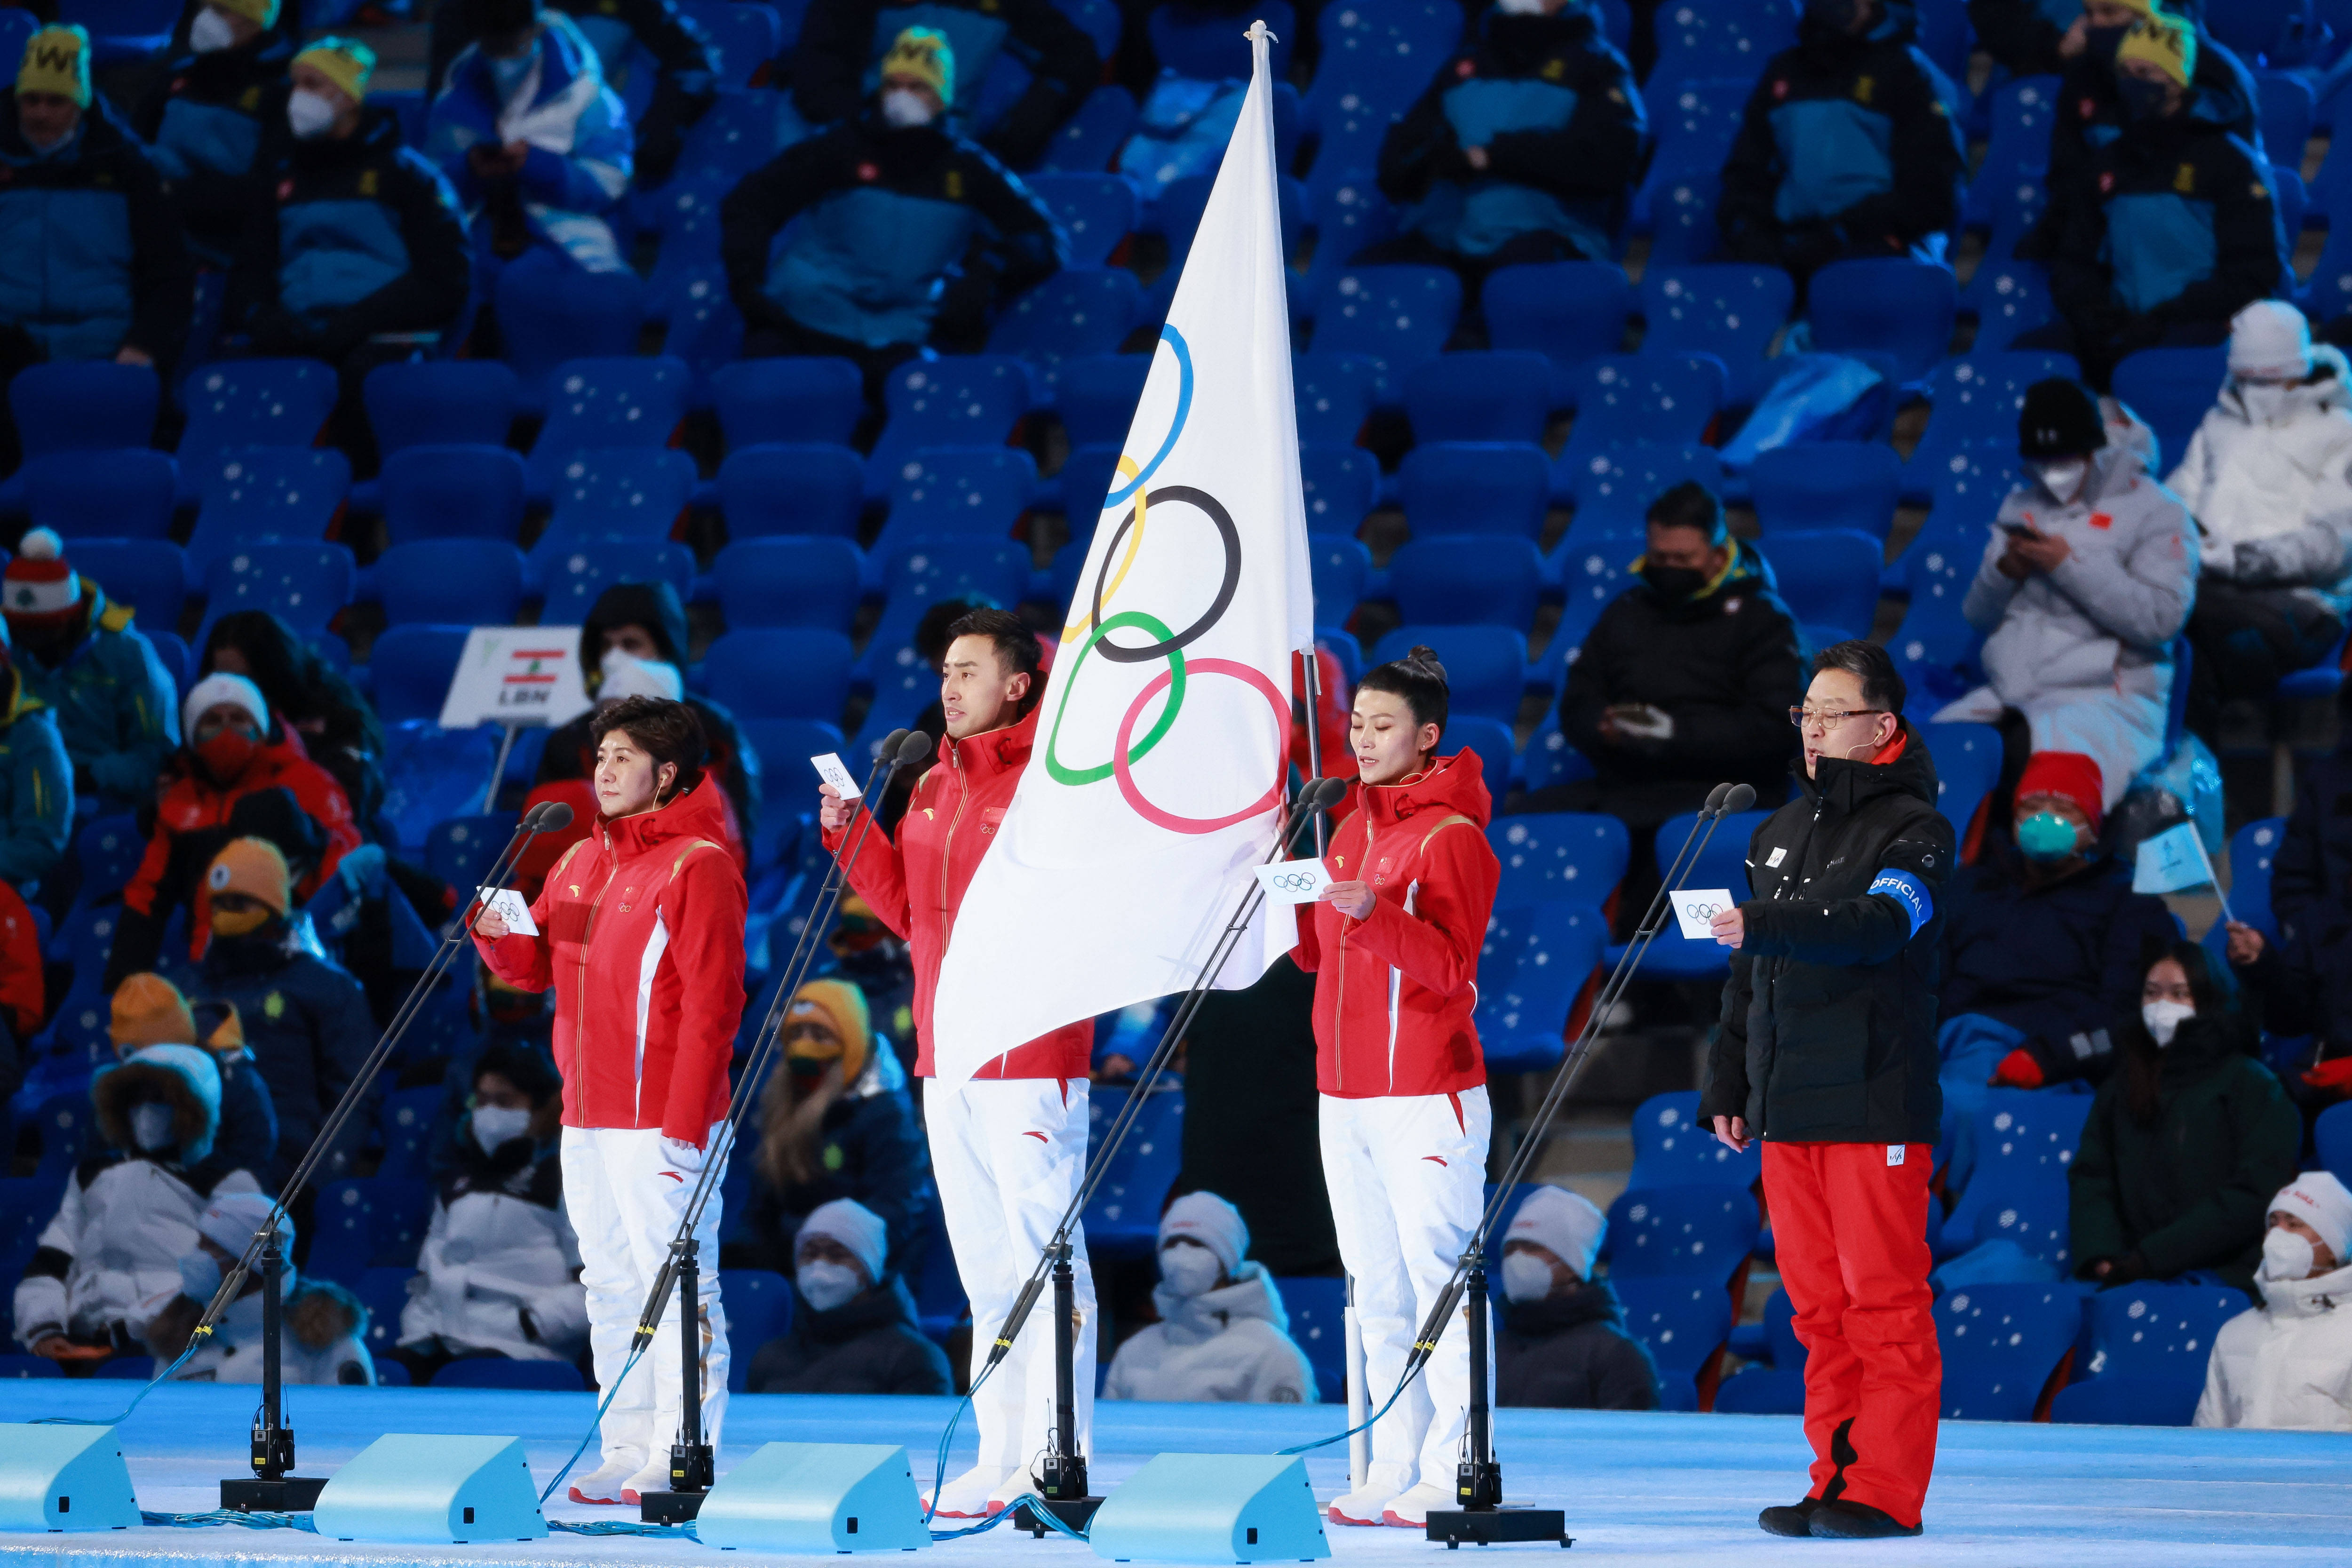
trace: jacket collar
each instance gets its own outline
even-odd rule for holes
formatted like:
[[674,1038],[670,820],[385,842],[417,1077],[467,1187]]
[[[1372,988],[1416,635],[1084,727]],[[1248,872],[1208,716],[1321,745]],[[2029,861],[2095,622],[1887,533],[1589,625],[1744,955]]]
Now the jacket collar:
[[1453,755],[1434,759],[1430,766],[1392,784],[1360,785],[1363,813],[1376,830],[1431,811],[1465,816],[1483,829],[1492,818],[1492,798],[1484,782],[1482,762],[1477,753],[1466,749]]
[[959,740],[942,736],[938,753],[940,763],[959,766],[966,773],[986,778],[1024,766],[1034,746],[1042,703],[1011,724]]
[[1806,797],[1825,803],[1848,816],[1871,801],[1887,795],[1906,793],[1933,806],[1938,795],[1934,766],[1925,743],[1907,719],[1898,718],[1899,753],[1885,763],[1869,763],[1825,757],[1817,762],[1817,777],[1809,778],[1803,771],[1801,754],[1791,769],[1798,786]]
[[720,791],[715,780],[709,773],[690,789],[661,806],[618,819],[597,818],[596,833],[606,850],[619,858],[629,859],[671,842],[699,838],[723,843],[726,837],[723,808],[719,804]]
[[2346,1264],[2328,1273],[2301,1280],[2277,1281],[2257,1275],[2257,1282],[2273,1316],[2284,1318],[2316,1317],[2352,1305],[2352,1264]]
[[1549,1337],[1589,1322],[1600,1321],[1616,1325],[1621,1321],[1621,1306],[1606,1281],[1580,1282],[1567,1289],[1533,1301],[1505,1301],[1503,1310],[1506,1325],[1515,1332],[1530,1338]]
[[1174,1296],[1162,1285],[1155,1288],[1152,1299],[1170,1334],[1180,1343],[1198,1343],[1223,1331],[1235,1321],[1262,1320],[1287,1333],[1288,1317],[1273,1280],[1262,1263],[1246,1259],[1234,1270],[1230,1283],[1189,1298]]
[[912,1330],[917,1321],[912,1299],[902,1280],[896,1274],[887,1274],[882,1280],[841,1305],[824,1311],[809,1310],[804,1300],[800,1302],[803,1313],[795,1327],[812,1340],[826,1343],[838,1343],[874,1331],[899,1325]]

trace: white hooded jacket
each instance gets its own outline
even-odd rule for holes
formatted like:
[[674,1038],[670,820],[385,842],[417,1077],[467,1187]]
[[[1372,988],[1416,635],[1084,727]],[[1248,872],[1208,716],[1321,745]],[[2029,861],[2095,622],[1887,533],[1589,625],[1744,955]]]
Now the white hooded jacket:
[[2196,1426],[2352,1431],[2352,1264],[2315,1278],[2286,1282],[2257,1278],[2268,1305],[2245,1311],[2226,1323],[2216,1337],[2204,1391],[2193,1418]]
[[1155,1289],[1154,1300],[1162,1321],[1140,1330],[1117,1349],[1103,1393],[1104,1398],[1171,1402],[1307,1403],[1316,1398],[1316,1381],[1307,1359],[1287,1334],[1287,1314],[1273,1279],[1260,1263],[1245,1260],[1234,1270],[1231,1284],[1188,1298],[1172,1294],[1164,1284]]
[[2310,351],[2316,364],[2334,373],[2315,383],[2281,388],[2284,408],[2276,418],[2259,423],[2250,415],[2243,391],[2233,379],[2204,417],[2169,482],[2204,530],[2202,574],[2244,587],[2311,588],[2325,591],[2338,610],[2348,589],[2347,551],[2352,544],[2352,370],[2339,350],[2321,344]]
[[520,1168],[501,1172],[476,1155],[470,1128],[463,1128],[464,1170],[443,1183],[399,1327],[399,1342],[405,1348],[436,1338],[451,1352],[493,1352],[516,1360],[572,1360],[586,1343],[588,1319],[577,1239],[562,1206],[560,1168],[551,1142]]

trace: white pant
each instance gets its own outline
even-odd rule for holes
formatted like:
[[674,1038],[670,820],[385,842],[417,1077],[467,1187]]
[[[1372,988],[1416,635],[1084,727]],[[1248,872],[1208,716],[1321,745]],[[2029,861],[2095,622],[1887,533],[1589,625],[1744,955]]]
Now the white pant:
[[[1483,1086],[1459,1094],[1355,1099],[1320,1096],[1320,1151],[1341,1258],[1354,1286],[1370,1410],[1377,1411],[1394,1391],[1421,1325],[1453,1272],[1481,1215],[1491,1121],[1487,1091]],[[1451,1489],[1466,1426],[1469,1380],[1466,1320],[1459,1315],[1445,1327],[1434,1355],[1415,1383],[1371,1428],[1370,1486],[1399,1493],[1421,1480]]]
[[[950,1083],[935,1079],[927,1086],[924,1108],[933,1169],[956,1264],[973,1312],[971,1375],[977,1378],[1011,1310],[1084,1177],[1088,1141],[1088,1084],[1085,1079],[1013,1079]],[[1034,1469],[1054,1428],[1054,1325],[1050,1282],[1004,1360],[973,1398],[981,1466]],[[1081,1228],[1072,1235],[1077,1330],[1074,1353],[1077,1437],[1082,1452],[1089,1449],[1096,1383],[1096,1292]]]
[[[2141,772],[2166,760],[2163,744],[2168,710],[2167,701],[2120,691],[2110,694],[2069,694],[2063,700],[2053,697],[2032,700],[2021,709],[2029,722],[2032,751],[2074,752],[2089,756],[2102,770],[2103,810],[2112,811]],[[1979,688],[1936,712],[1930,722],[1998,722],[2005,708],[2001,699],[1989,686]]]
[[[625,1363],[638,1319],[701,1173],[706,1152],[687,1149],[687,1159],[672,1161],[657,1129],[564,1129],[561,1147],[564,1197],[583,1262],[592,1355],[599,1384],[608,1393]],[[681,1422],[680,1326],[673,1290],[650,1352],[629,1375],[604,1415],[601,1431],[603,1460],[636,1468],[667,1457]],[[729,1342],[719,1289],[719,1243],[722,1200],[715,1185],[697,1228],[701,1340],[701,1423],[705,1440],[716,1450],[728,1395]],[[719,1129],[715,1125],[704,1149],[715,1148]]]

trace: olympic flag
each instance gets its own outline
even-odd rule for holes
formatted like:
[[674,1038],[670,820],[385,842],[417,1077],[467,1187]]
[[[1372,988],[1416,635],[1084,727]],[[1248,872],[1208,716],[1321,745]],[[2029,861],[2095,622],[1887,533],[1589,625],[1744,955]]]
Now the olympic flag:
[[[1254,76],[1186,264],[1082,572],[1040,707],[1037,746],[955,919],[934,1005],[934,1064],[940,1078],[962,1081],[1001,1053],[1076,1020],[1189,988],[1274,839],[1287,766],[1293,651],[1313,647],[1313,615],[1296,431],[1265,28],[1253,26]],[[1217,977],[1222,989],[1247,987],[1296,941],[1292,909],[1265,905]]]

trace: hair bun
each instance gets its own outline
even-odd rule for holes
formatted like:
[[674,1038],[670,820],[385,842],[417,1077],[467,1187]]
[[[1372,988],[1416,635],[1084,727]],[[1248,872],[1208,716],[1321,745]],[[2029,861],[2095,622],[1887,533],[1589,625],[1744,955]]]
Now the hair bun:
[[1434,649],[1427,645],[1414,645],[1402,662],[1418,673],[1443,684],[1446,682],[1446,672]]

